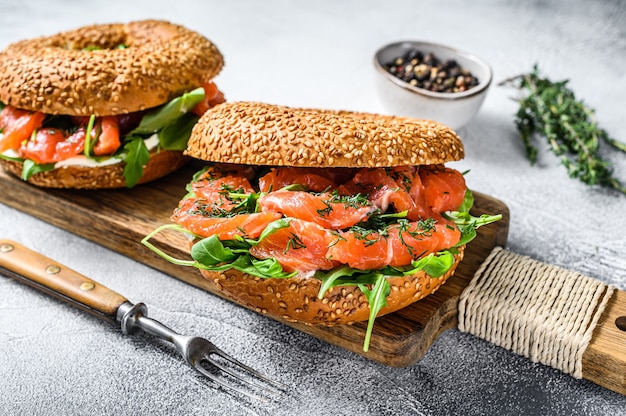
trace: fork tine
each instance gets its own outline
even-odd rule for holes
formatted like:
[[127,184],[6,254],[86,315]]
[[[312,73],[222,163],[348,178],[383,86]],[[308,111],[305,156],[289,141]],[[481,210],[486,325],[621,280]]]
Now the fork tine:
[[278,394],[287,390],[288,386],[287,385],[271,379],[262,374],[256,370],[246,365],[218,348],[217,347],[209,354],[214,354],[219,356],[224,359],[229,361],[241,369],[246,371],[255,377],[269,384],[274,387],[273,389],[254,380],[250,380],[242,377],[242,376],[220,362],[210,358],[210,356],[204,359],[210,364],[213,365],[224,372],[232,376],[241,382],[258,388],[266,392],[274,394]]
[[[211,353],[219,356],[224,359],[229,361],[242,369],[246,370],[250,374],[282,391],[288,391],[289,386],[280,382],[269,378],[263,374],[247,365],[241,362],[217,347],[213,346],[214,347]],[[240,378],[234,372],[215,360],[208,360],[214,365],[235,377]],[[244,381],[267,390],[267,387],[251,381],[243,380]]]
[[[256,399],[263,399],[254,394],[245,391],[228,382],[227,378],[210,371],[201,365],[206,362],[237,380],[242,384],[247,384],[267,393],[278,394],[285,392],[290,388],[286,385],[272,380],[250,367],[238,361],[206,339],[201,337],[185,336],[177,333],[160,322],[145,316],[146,312],[144,309],[137,317],[130,320],[132,324],[148,333],[173,343],[184,358],[194,369],[227,390],[232,390]],[[239,372],[233,371],[236,367],[265,382],[267,386],[246,378]],[[220,362],[212,359],[213,353],[234,365],[226,366],[224,362]],[[122,316],[121,322],[127,321],[126,316],[134,310],[131,309]],[[140,304],[134,305],[130,304],[134,308]]]
[[254,394],[249,391],[244,390],[237,387],[231,383],[226,382],[223,378],[214,374],[205,369],[199,362],[192,366],[192,367],[201,374],[225,389],[225,390],[230,391],[234,391],[241,394],[249,397],[253,399],[263,401],[267,401],[267,399]]

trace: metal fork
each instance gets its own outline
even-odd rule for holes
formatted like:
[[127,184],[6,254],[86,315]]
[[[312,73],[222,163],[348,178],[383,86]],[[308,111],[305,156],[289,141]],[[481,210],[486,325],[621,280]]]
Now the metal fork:
[[[287,385],[270,379],[259,372],[235,359],[204,338],[181,335],[156,320],[147,317],[147,306],[142,303],[133,304],[124,297],[87,277],[15,242],[7,240],[0,240],[0,273],[14,278],[108,321],[119,322],[124,334],[132,334],[139,329],[174,344],[187,363],[198,372],[228,391],[234,391],[252,398],[264,400],[263,396],[253,393],[258,390],[271,395],[279,395],[289,390]],[[262,385],[258,380],[267,383]]]

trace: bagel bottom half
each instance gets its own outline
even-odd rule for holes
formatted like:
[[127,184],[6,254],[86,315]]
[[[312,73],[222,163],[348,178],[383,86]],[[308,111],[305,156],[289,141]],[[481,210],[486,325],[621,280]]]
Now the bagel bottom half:
[[[126,182],[123,174],[125,163],[118,163],[110,165],[91,167],[73,165],[65,166],[48,171],[36,173],[27,180],[31,184],[42,187],[55,188],[90,189],[106,189],[126,187]],[[182,151],[158,150],[150,151],[150,159],[144,167],[142,177],[138,180],[137,184],[148,182],[164,176],[182,167],[190,159],[183,155]],[[15,175],[21,178],[23,163],[0,158],[0,166]]]
[[[321,300],[318,297],[321,281],[314,278],[298,276],[285,279],[267,279],[251,276],[233,269],[223,272],[201,270],[202,275],[219,291],[237,303],[273,318],[310,325],[327,325],[348,324],[368,320],[370,311],[367,299],[358,287],[354,286],[335,287],[327,291]],[[422,271],[405,277],[393,277],[388,279],[391,286],[390,294],[387,298],[387,305],[379,312],[378,316],[388,314],[403,308],[433,293],[451,277],[464,255],[465,246],[460,246],[453,265],[442,277],[432,278]]]

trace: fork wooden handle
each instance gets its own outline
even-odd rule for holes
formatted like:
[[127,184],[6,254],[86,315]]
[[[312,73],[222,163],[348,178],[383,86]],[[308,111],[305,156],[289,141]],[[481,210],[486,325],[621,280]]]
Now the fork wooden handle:
[[5,269],[9,272],[10,276],[18,279],[49,294],[104,318],[116,320],[116,312],[123,303],[127,302],[126,298],[119,294],[87,277],[13,241],[0,239],[0,267]]

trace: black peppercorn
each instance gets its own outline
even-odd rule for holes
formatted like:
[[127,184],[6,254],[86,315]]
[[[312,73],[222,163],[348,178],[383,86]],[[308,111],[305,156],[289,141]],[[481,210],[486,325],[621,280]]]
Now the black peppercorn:
[[474,76],[468,70],[463,68],[453,59],[442,61],[432,53],[425,53],[417,49],[410,49],[402,56],[397,57],[390,62],[382,65],[385,70],[396,77],[416,87],[438,92],[460,92],[468,90],[478,85],[479,80]]

